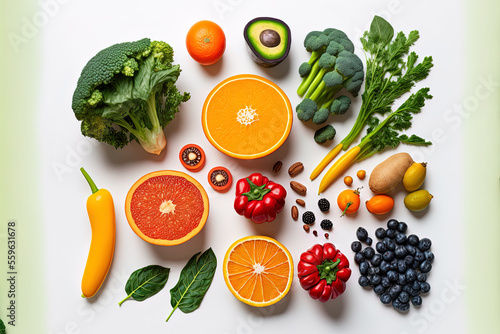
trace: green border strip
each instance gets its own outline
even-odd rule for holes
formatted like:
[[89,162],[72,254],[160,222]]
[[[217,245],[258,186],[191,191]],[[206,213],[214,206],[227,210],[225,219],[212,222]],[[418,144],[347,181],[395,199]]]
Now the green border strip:
[[[40,76],[39,66],[41,62],[39,46],[43,29],[38,27],[33,23],[48,17],[38,6],[35,0],[26,1],[0,1],[0,8],[0,63],[3,64],[0,82],[0,132],[1,136],[0,145],[1,160],[0,167],[0,318],[5,322],[7,334],[24,333],[46,333],[46,307],[43,257],[44,243],[44,232],[41,211],[41,194],[39,184],[41,177],[37,128],[39,110],[37,101]],[[15,327],[7,323],[12,319],[7,318],[7,307],[10,302],[8,295],[9,288],[7,284],[7,255],[6,232],[9,219],[17,222],[16,241],[16,269],[17,273],[15,302],[16,308],[16,316]],[[12,40],[19,42],[17,51],[13,46]],[[48,21],[38,23],[51,24]]]
[[500,244],[499,240],[500,236],[500,63],[498,59],[500,52],[500,22],[497,15],[500,11],[500,3],[485,0],[465,2],[466,28],[466,66],[467,80],[464,101],[464,105],[467,101],[473,106],[475,97],[478,102],[477,107],[470,112],[470,117],[464,119],[463,143],[465,143],[466,154],[465,169],[466,173],[464,202],[463,209],[467,219],[465,251],[467,256],[464,270],[467,275],[466,295],[468,322],[468,333],[491,333],[500,327],[500,268],[499,264]]

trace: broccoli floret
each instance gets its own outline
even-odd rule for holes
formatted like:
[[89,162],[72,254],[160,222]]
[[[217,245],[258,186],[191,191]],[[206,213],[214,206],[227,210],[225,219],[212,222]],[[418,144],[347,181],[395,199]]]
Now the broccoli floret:
[[318,143],[324,143],[324,142],[333,140],[336,134],[336,131],[333,126],[329,125],[325,125],[327,126],[321,128],[315,132],[314,136],[314,140]]
[[311,71],[312,67],[309,63],[305,62],[301,64],[299,68],[299,75],[302,77],[304,77],[308,75]]
[[138,41],[116,44],[101,51],[92,58],[83,69],[73,95],[72,108],[77,119],[82,121],[81,128],[82,134],[102,142],[106,142],[116,148],[122,148],[134,139],[140,143],[147,152],[159,154],[166,145],[166,141],[163,129],[174,117],[181,102],[187,101],[191,96],[187,93],[181,94],[174,85],[180,73],[180,66],[172,65],[173,59],[173,49],[166,42],[152,41],[146,38]]
[[348,109],[351,103],[351,99],[348,97],[344,95],[337,97],[333,102],[332,102],[330,110],[331,113],[336,115],[340,115],[345,114],[345,113]]
[[306,98],[297,105],[296,109],[297,117],[302,121],[307,121],[311,120],[318,109],[317,104],[313,101],[309,99]]
[[330,115],[330,110],[325,108],[320,108],[314,115],[312,121],[315,124],[322,124],[327,120],[329,115]]
[[325,86],[328,87],[333,87],[337,86],[342,85],[344,81],[344,77],[337,71],[333,71],[326,73],[323,77],[323,81],[325,82]]

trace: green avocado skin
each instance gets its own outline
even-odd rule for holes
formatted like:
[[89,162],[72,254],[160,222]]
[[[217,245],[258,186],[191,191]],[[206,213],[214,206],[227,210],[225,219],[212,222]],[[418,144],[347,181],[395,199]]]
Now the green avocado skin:
[[[258,64],[267,67],[272,67],[277,65],[283,61],[288,56],[291,44],[291,33],[288,25],[284,22],[278,19],[267,17],[260,17],[252,20],[245,26],[244,35],[248,51],[254,61]],[[279,35],[279,44],[275,46],[269,47],[265,46],[261,41],[261,33],[266,30],[271,30],[275,32]]]

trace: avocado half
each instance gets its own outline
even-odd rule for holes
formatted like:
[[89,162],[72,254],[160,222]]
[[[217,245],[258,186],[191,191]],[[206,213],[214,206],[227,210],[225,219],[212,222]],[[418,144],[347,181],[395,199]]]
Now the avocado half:
[[267,17],[259,17],[248,22],[244,29],[244,36],[247,46],[247,48],[253,60],[258,64],[267,67],[275,66],[284,60],[289,54],[291,43],[291,33],[287,24],[279,19]]

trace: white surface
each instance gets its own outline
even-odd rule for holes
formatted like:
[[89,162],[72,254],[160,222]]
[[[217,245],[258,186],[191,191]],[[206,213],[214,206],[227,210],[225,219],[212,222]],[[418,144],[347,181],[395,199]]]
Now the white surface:
[[[330,331],[356,333],[373,330],[389,333],[465,333],[464,293],[462,289],[450,289],[450,284],[463,284],[463,220],[460,214],[460,189],[450,190],[451,180],[463,178],[460,128],[455,130],[443,116],[444,111],[461,101],[463,74],[456,68],[461,68],[463,16],[462,9],[455,1],[325,1],[305,2],[224,0],[172,2],[171,1],[74,1],[64,4],[43,30],[43,85],[40,112],[40,143],[43,150],[44,223],[46,227],[46,263],[48,324],[50,333],[196,333],[260,333]],[[280,149],[268,157],[253,161],[240,161],[227,157],[212,147],[203,135],[200,119],[203,101],[213,87],[227,77],[241,73],[251,73],[263,76],[280,85],[294,106],[300,101],[295,92],[300,80],[296,72],[299,64],[310,57],[301,44],[307,32],[332,27],[344,30],[355,44],[357,55],[363,56],[358,36],[369,26],[374,14],[381,14],[399,31],[420,30],[421,37],[414,49],[420,56],[433,55],[435,66],[425,83],[435,97],[415,119],[411,131],[435,142],[429,150],[401,146],[395,151],[409,151],[415,159],[428,161],[428,176],[424,186],[435,196],[429,210],[422,214],[412,214],[403,206],[404,190],[395,195],[397,205],[390,216],[409,223],[409,233],[432,238],[436,261],[429,278],[432,288],[421,309],[411,308],[409,314],[401,314],[381,304],[375,294],[358,286],[359,273],[350,246],[358,226],[365,226],[375,240],[374,229],[385,224],[389,217],[374,217],[362,207],[357,215],[340,219],[335,196],[346,187],[339,180],[322,195],[331,200],[332,210],[326,216],[334,221],[334,230],[329,239],[349,257],[354,271],[346,292],[340,299],[323,304],[313,300],[302,290],[296,277],[288,296],[275,306],[259,309],[245,305],[234,298],[225,285],[222,275],[222,261],[226,250],[233,241],[246,235],[263,234],[277,238],[291,251],[296,265],[300,254],[315,243],[325,241],[319,228],[319,237],[304,233],[301,223],[290,220],[290,208],[297,196],[289,190],[285,210],[274,223],[256,225],[237,215],[233,209],[233,191],[218,195],[207,183],[206,174],[213,166],[222,165],[230,169],[235,180],[257,170],[286,186],[290,180],[285,169],[294,162],[302,161],[307,169],[296,178],[308,187],[307,206],[318,213],[316,190],[320,181],[309,182],[308,175],[332,146],[318,146],[312,139],[315,128],[295,120],[290,137]],[[71,97],[82,67],[97,51],[117,42],[136,40],[143,37],[165,40],[175,48],[175,60],[183,70],[178,83],[179,90],[192,92],[191,99],[166,129],[167,150],[158,157],[150,155],[134,142],[121,151],[83,137],[71,109]],[[124,199],[129,188],[142,174],[161,169],[184,170],[177,157],[180,148],[191,141],[203,147],[207,155],[207,164],[201,172],[191,174],[202,183],[210,197],[210,217],[200,234],[184,244],[169,248],[150,245],[138,238],[129,227],[124,214]],[[99,186],[110,190],[114,197],[117,221],[117,240],[114,260],[106,282],[96,300],[85,300],[80,297],[80,284],[91,236],[85,205],[90,190],[79,170],[83,165]],[[213,283],[199,309],[189,315],[177,310],[167,324],[165,320],[171,310],[169,290],[176,284],[181,269],[193,253],[213,247],[219,263]],[[292,48],[288,59],[276,68],[266,69],[255,64],[247,53],[242,33],[245,23],[257,16],[277,17],[288,23],[292,32]],[[227,47],[222,61],[210,67],[202,67],[189,58],[184,45],[185,34],[191,25],[201,19],[216,21],[226,33]],[[120,309],[117,304],[125,295],[124,285],[131,272],[150,263],[172,268],[165,290],[144,302],[126,301]],[[361,104],[357,98],[346,117],[330,118],[337,131],[336,144],[350,129]],[[352,167],[348,173],[353,176],[358,169],[370,171],[377,164],[395,152],[388,150]],[[354,177],[356,186],[363,185],[362,202],[372,197],[366,181],[360,182]],[[283,160],[284,170],[277,176],[272,175],[271,168],[276,160]],[[66,166],[66,173],[58,175],[53,169],[58,164]],[[442,20],[444,12],[447,18],[446,24]]]

